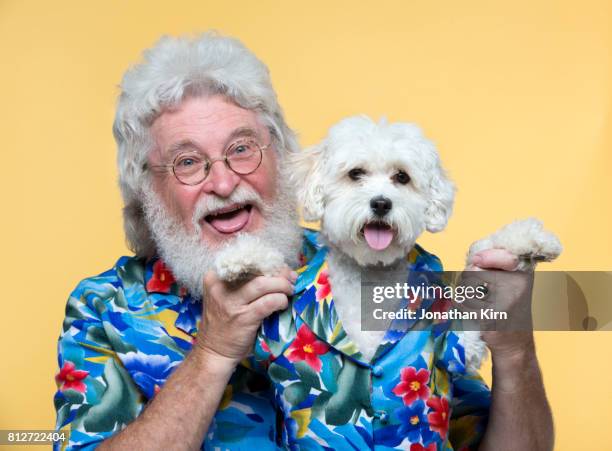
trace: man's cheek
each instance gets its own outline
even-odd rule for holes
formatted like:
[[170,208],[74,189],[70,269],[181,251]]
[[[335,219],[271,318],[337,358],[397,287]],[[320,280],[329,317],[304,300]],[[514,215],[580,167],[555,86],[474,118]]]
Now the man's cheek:
[[186,230],[193,230],[193,225],[194,221],[197,221],[201,218],[194,218],[195,206],[197,202],[197,196],[192,199],[179,196],[171,196],[173,195],[167,197],[166,209],[170,215],[181,223]]

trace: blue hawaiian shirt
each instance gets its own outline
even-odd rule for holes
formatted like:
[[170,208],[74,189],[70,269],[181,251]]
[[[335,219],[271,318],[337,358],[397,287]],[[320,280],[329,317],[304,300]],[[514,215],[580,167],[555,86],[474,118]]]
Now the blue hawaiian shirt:
[[[329,283],[325,248],[321,247],[299,275],[291,308],[274,314],[264,321],[255,344],[252,368],[263,368],[274,387],[276,403],[283,420],[277,431],[278,445],[288,449],[317,450],[407,449],[411,451],[476,450],[486,427],[490,402],[490,391],[479,376],[466,370],[464,349],[461,336],[450,330],[448,322],[438,322],[425,329],[412,329],[413,323],[406,321],[393,322],[371,361],[366,361],[345,332],[334,308],[332,288]],[[407,270],[439,272],[443,270],[438,258],[415,245],[407,258]]]
[[[57,390],[54,401],[57,414],[56,429],[67,433],[70,439],[54,449],[93,449],[105,439],[118,432],[135,419],[191,349],[201,315],[202,303],[194,300],[176,282],[173,275],[159,259],[145,260],[133,257],[121,257],[111,270],[82,281],[69,297],[62,331],[58,344],[58,360],[60,371],[56,376]],[[243,366],[238,366],[230,380],[201,449],[209,450],[275,450],[276,416],[269,383],[262,376]]]

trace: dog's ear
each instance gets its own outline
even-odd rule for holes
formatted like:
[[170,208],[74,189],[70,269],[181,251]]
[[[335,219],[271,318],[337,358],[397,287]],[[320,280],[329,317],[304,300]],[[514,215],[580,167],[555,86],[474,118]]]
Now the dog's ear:
[[438,165],[438,169],[430,180],[428,189],[429,193],[428,204],[425,213],[425,224],[428,231],[433,233],[441,231],[445,228],[452,211],[454,201],[455,189],[454,185],[451,180],[447,177],[443,168]]
[[323,166],[323,161],[326,142],[324,141],[316,145],[290,155],[288,163],[291,181],[296,188],[296,193],[298,201],[303,207],[302,213],[304,221],[318,221],[323,217],[324,202],[323,181],[324,183]]

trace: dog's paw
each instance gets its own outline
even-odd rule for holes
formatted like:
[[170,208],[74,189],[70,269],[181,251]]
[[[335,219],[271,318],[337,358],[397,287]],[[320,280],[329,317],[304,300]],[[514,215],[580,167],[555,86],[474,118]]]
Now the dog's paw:
[[460,336],[460,342],[462,340],[465,351],[465,364],[468,371],[473,372],[479,370],[483,361],[487,355],[487,348],[485,343],[482,339],[479,331],[465,331],[456,333]]
[[518,220],[503,227],[488,237],[473,243],[469,250],[467,261],[470,262],[471,258],[474,254],[483,250],[495,248],[507,250],[519,258],[518,270],[532,270],[538,262],[545,261],[552,261],[558,257],[562,251],[562,247],[560,242],[556,235],[551,232],[544,230],[542,222],[534,218],[530,218],[522,220]]
[[240,235],[234,241],[219,252],[215,260],[214,269],[217,275],[221,280],[232,283],[245,281],[256,276],[263,275],[270,276],[276,274],[284,265],[284,259],[281,252],[268,246],[264,245],[260,239],[251,235]]

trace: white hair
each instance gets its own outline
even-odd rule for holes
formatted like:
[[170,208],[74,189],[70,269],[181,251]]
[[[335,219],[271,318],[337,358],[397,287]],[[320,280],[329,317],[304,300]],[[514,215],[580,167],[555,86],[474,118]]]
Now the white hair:
[[[201,242],[201,226],[198,220],[208,211],[223,208],[230,205],[247,202],[257,206],[266,221],[265,227],[251,234],[256,237],[267,247],[278,250],[282,255],[284,263],[292,267],[297,266],[297,258],[302,235],[302,231],[299,225],[294,196],[288,177],[279,177],[276,184],[278,193],[273,205],[266,203],[257,192],[245,185],[238,185],[229,197],[222,199],[213,195],[201,198],[196,205],[192,218],[193,230],[189,231],[179,220],[167,214],[162,201],[151,185],[150,181],[146,179],[143,191],[143,207],[145,219],[151,230],[151,234],[157,245],[159,256],[168,264],[177,280],[196,299],[203,297],[203,289],[202,280],[207,271],[215,269],[214,264],[223,246]],[[228,243],[235,244],[239,234]]]
[[299,149],[294,133],[287,125],[273,89],[267,67],[238,40],[209,32],[193,38],[183,37],[163,37],[154,46],[143,53],[143,61],[129,69],[125,74],[121,83],[113,131],[118,148],[119,183],[124,202],[124,225],[128,247],[139,256],[152,256],[157,249],[144,215],[143,205],[144,197],[145,165],[152,143],[149,129],[155,119],[166,109],[175,107],[187,97],[221,95],[238,106],[256,112],[270,131],[279,153],[281,164],[284,152],[295,152]]

